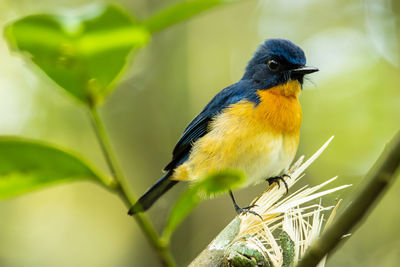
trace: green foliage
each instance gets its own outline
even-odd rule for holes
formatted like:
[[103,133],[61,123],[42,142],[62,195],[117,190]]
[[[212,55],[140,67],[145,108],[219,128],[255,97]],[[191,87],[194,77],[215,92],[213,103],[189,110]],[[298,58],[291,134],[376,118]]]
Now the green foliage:
[[[8,25],[5,30],[5,36],[9,43],[12,50],[28,55],[33,62],[55,82],[77,99],[88,106],[94,107],[114,88],[116,79],[123,69],[131,52],[147,44],[150,38],[150,34],[187,19],[217,5],[238,1],[239,0],[193,0],[176,4],[160,12],[142,23],[135,19],[119,8],[112,5],[92,7],[87,13],[73,16],[65,16],[41,14],[29,16],[20,19]],[[14,167],[3,171],[0,190],[1,198],[7,197],[55,182],[75,179],[79,177],[97,177],[92,170],[79,160],[57,149],[30,142],[18,141],[2,141],[1,145],[0,158],[7,159],[8,165]],[[223,181],[223,176],[214,179],[215,185],[210,182],[196,188],[206,194],[213,194],[225,188],[216,181]],[[64,163],[74,162],[77,168],[75,173],[62,167]],[[189,211],[198,201],[194,194],[186,197],[194,203],[183,209]],[[27,163],[34,167],[28,173],[17,167]],[[7,150],[12,148],[13,157],[6,157]],[[45,164],[55,161],[51,164],[58,167],[54,168]],[[22,157],[29,150],[31,154]],[[47,155],[53,161],[46,161]],[[39,153],[38,157],[34,157],[34,153]],[[110,184],[103,179],[104,184]],[[52,153],[59,156],[52,157]],[[60,163],[55,162],[60,158]],[[61,171],[57,176],[57,170]]]
[[202,196],[218,195],[227,192],[228,190],[236,188],[245,181],[245,176],[243,172],[232,170],[226,170],[222,171],[218,171],[210,174],[206,177],[188,188],[180,197],[171,210],[166,226],[162,235],[166,242],[169,242],[171,236],[177,227],[190,212],[194,209],[196,205],[200,203]]
[[156,32],[161,30],[167,27],[187,19],[202,12],[219,5],[231,3],[239,1],[240,0],[193,0],[179,3],[169,8],[163,10],[157,14],[145,21],[145,25],[150,32]]
[[92,13],[79,16],[33,15],[18,20],[6,27],[6,36],[13,48],[18,51],[27,52],[34,63],[42,69],[47,75],[68,92],[81,101],[88,104],[93,104],[101,100],[107,93],[111,91],[113,82],[126,64],[127,57],[131,51],[146,44],[149,39],[149,32],[142,26],[133,20],[131,16],[115,6],[107,6],[91,10]]
[[90,12],[83,15],[73,16],[43,15],[34,15],[23,18],[12,23],[6,28],[5,33],[12,49],[21,52],[26,52],[35,64],[41,69],[54,81],[77,99],[89,105],[94,105],[101,101],[114,87],[114,82],[125,66],[129,53],[147,44],[150,38],[150,32],[156,32],[189,18],[206,10],[219,5],[239,1],[237,0],[194,0],[177,4],[160,12],[141,23],[119,8],[112,5],[93,8]]
[[238,187],[242,183],[245,181],[245,176],[243,172],[235,170],[226,170],[214,172],[207,176],[203,181],[199,182],[198,187],[198,191],[200,194],[204,194],[208,196],[213,195],[217,195],[225,193],[230,189],[234,189]]
[[[56,83],[75,98],[90,108],[93,117],[96,112],[96,106],[114,89],[116,80],[124,68],[131,53],[149,42],[151,34],[174,24],[180,22],[215,6],[238,1],[239,0],[193,0],[180,3],[164,10],[141,23],[114,5],[98,6],[85,15],[65,16],[40,14],[22,18],[8,25],[4,32],[12,50],[26,55],[47,75]],[[133,202],[130,196],[120,173],[115,173],[111,183],[78,158],[59,149],[39,143],[13,138],[0,138],[0,200],[9,197],[59,182],[86,179],[100,181],[109,188],[121,190],[123,199]],[[231,189],[244,180],[243,174],[231,171],[212,174],[186,191],[176,204],[168,221],[164,235],[168,241],[172,233],[183,219],[200,201],[200,194],[215,195],[230,189],[225,185],[229,184]],[[143,214],[136,217],[140,225],[155,247],[159,247],[158,237]],[[110,159],[112,154],[105,133],[98,136],[111,171],[118,169],[115,162]],[[165,262],[173,263],[165,249],[161,251]],[[101,122],[98,118],[94,118],[95,129],[99,130]]]
[[52,184],[69,181],[80,180],[90,180],[99,181],[100,175],[83,161],[77,157],[60,149],[38,142],[12,137],[0,137],[0,200],[7,198]]

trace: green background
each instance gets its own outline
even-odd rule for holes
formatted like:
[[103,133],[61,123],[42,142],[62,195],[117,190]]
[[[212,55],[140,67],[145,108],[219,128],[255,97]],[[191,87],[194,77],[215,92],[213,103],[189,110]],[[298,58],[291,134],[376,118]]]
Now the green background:
[[[312,75],[305,83],[301,98],[304,118],[298,155],[310,156],[333,134],[335,138],[324,154],[310,167],[304,182],[314,185],[339,174],[335,185],[353,183],[355,187],[332,196],[323,203],[332,204],[336,198],[345,198],[344,208],[350,195],[379,154],[385,144],[400,127],[400,47],[400,4],[396,1],[288,1],[252,1],[248,0],[214,9],[187,22],[169,28],[153,36],[148,46],[140,50],[119,81],[119,85],[102,106],[101,112],[124,170],[135,193],[139,195],[161,175],[161,170],[169,160],[173,146],[186,125],[218,91],[239,79],[247,62],[258,45],[267,38],[278,37],[292,40],[304,49],[310,65],[320,67],[320,72]],[[76,182],[69,184],[65,183],[15,198],[0,202],[0,266],[151,266],[159,263],[140,230],[130,217],[126,216],[126,208],[117,197],[104,191],[99,185],[89,182]],[[0,42],[0,135],[17,135],[49,142],[83,155],[101,170],[107,170],[85,110],[82,105],[67,94],[34,65],[10,52],[3,38]],[[329,261],[327,266],[396,266],[400,259],[400,214],[397,207],[400,202],[400,183],[396,182],[365,223]],[[222,196],[202,203],[189,215],[173,236],[172,250],[180,266],[190,262],[235,215],[229,196]],[[23,16],[40,13],[71,14],[71,8],[83,10],[95,1],[72,0],[56,1],[1,0],[0,5],[0,25],[2,30],[7,23]],[[139,18],[144,18],[176,1],[120,0],[111,2],[120,5],[129,13]],[[148,212],[158,229],[162,228],[170,207],[186,186],[180,185],[161,200]],[[264,189],[263,184],[237,192],[238,203],[245,205]]]

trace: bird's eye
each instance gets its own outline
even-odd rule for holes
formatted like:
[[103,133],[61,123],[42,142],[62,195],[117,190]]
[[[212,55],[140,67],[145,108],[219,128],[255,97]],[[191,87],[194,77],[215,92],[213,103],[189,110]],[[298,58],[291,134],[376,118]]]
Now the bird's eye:
[[270,59],[272,60],[268,60],[267,64],[270,70],[273,71],[277,71],[279,68],[279,64],[276,60]]

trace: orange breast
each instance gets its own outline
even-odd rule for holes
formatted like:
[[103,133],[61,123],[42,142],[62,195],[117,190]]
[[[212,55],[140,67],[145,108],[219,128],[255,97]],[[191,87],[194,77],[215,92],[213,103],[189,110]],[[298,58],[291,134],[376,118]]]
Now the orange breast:
[[268,131],[273,131],[279,133],[294,134],[298,134],[302,120],[302,113],[301,106],[298,100],[298,96],[301,90],[300,82],[294,81],[289,81],[288,83],[265,90],[259,90],[258,93],[260,98],[260,102],[255,108],[253,104],[248,102],[242,103],[240,102],[232,106],[227,112],[239,117],[247,117],[247,120],[251,120],[264,127],[268,128]]
[[255,115],[259,120],[267,122],[272,130],[284,133],[297,133],[299,132],[302,119],[302,113],[301,106],[298,100],[298,95],[301,89],[300,84],[296,81],[291,81],[285,84],[277,86],[267,90],[259,90],[260,104],[255,109]]

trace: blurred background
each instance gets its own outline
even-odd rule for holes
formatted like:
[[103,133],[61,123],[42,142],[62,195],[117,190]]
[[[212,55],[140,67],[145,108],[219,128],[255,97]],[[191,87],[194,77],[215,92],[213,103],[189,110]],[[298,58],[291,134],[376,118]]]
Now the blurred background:
[[[400,129],[400,46],[400,1],[360,1],[274,0],[266,1],[248,0],[217,8],[154,35],[149,45],[138,52],[130,62],[117,88],[100,109],[114,146],[136,196],[140,195],[162,174],[161,170],[170,159],[172,149],[186,125],[218,91],[241,78],[245,65],[258,45],[268,38],[276,37],[290,39],[304,49],[309,65],[318,67],[321,71],[313,75],[305,83],[301,98],[304,116],[298,155],[311,156],[331,135],[336,136],[330,146],[308,171],[304,183],[315,185],[339,174],[335,185],[353,183],[354,187],[322,200],[325,205],[334,204],[337,198],[343,198],[345,205],[367,171],[378,157],[385,144]],[[0,266],[11,267],[34,266],[157,266],[158,262],[146,239],[132,219],[126,215],[126,208],[118,197],[89,182],[77,182],[59,185],[0,202]],[[107,170],[85,109],[34,66],[10,52],[3,37],[0,44],[0,135],[18,135],[54,143],[83,155],[103,170]],[[396,181],[364,224],[329,260],[327,266],[397,266],[400,259],[400,213],[398,207],[400,200],[400,182]],[[236,214],[227,195],[201,203],[179,228],[173,237],[172,250],[180,266],[188,264]],[[11,21],[30,14],[45,13],[68,13],[72,9],[83,8],[97,1],[81,0],[1,0],[0,5],[0,30]],[[144,18],[176,1],[136,0],[108,1],[117,4],[136,17]],[[149,215],[158,229],[162,229],[170,207],[186,185],[180,185],[165,196],[150,210]],[[238,201],[242,206],[248,203],[265,189],[260,185],[237,192]]]

